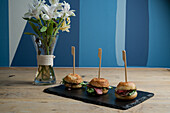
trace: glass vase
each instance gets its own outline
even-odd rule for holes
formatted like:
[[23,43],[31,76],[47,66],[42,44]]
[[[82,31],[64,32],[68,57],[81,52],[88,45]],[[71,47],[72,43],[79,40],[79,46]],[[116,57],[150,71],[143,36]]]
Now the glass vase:
[[58,39],[58,35],[56,36],[48,36],[48,37],[43,39],[43,38],[41,39],[34,36],[32,36],[32,38],[34,45],[36,49],[37,55],[37,61],[38,69],[34,80],[34,84],[37,85],[51,85],[56,83],[56,79],[55,74],[53,68],[53,60],[55,57],[53,54],[55,47],[56,44]]

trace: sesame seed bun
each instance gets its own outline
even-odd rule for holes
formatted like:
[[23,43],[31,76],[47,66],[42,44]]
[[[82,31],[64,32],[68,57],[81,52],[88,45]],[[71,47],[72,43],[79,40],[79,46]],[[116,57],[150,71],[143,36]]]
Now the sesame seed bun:
[[136,85],[132,82],[120,82],[117,86],[116,90],[132,90],[136,89]]
[[83,82],[82,78],[80,78],[82,77],[77,74],[74,74],[74,75],[71,73],[67,75],[64,79],[66,82],[71,83],[76,83],[77,84]]
[[94,78],[88,83],[91,85],[95,87],[109,87],[109,83],[107,79],[101,78]]

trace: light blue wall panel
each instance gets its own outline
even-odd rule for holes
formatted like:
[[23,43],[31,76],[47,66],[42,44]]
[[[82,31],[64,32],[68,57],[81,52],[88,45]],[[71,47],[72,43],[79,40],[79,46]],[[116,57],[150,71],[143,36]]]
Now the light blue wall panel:
[[147,67],[148,66],[165,67],[170,67],[170,1],[168,0],[149,0],[149,51]]
[[117,3],[117,8],[116,23],[116,32],[115,43],[116,55],[117,65],[119,66],[123,66],[124,64],[123,60],[122,59],[122,50],[125,50],[125,40],[126,24],[126,1],[128,0],[118,0]]
[[93,67],[91,66],[97,67],[99,63],[98,52],[98,48],[102,48],[103,50],[102,62],[102,66],[106,67],[117,66],[116,60],[115,49],[115,40],[116,20],[116,14],[117,4],[117,0],[80,0],[80,25],[79,54],[79,66],[82,67]]

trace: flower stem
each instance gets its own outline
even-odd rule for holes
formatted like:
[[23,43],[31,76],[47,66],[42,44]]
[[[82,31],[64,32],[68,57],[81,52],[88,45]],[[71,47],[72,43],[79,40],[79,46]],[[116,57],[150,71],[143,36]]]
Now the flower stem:
[[57,35],[59,28],[60,30],[61,24],[63,22],[63,18],[61,18],[61,19],[58,26],[57,27],[57,28],[54,33],[54,36],[56,36],[56,33]]

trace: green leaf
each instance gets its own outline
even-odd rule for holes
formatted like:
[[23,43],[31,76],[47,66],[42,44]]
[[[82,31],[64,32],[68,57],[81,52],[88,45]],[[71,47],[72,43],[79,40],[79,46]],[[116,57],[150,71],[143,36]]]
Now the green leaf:
[[47,34],[50,35],[54,34],[53,33],[53,22],[51,22],[47,30]]
[[37,36],[37,35],[33,33],[26,32],[23,34],[29,35],[33,35],[40,39],[40,40],[42,39],[38,37],[40,36]]
[[29,20],[31,19],[27,18],[21,17],[25,20]]
[[36,23],[38,23],[38,20],[31,18],[30,21]]
[[40,32],[45,32],[47,29],[46,25],[45,27],[44,25],[40,30]]
[[32,22],[29,22],[29,23],[34,31],[36,31],[34,32],[40,36],[40,32],[38,28],[37,29],[37,25],[36,27]]
[[30,18],[24,18],[23,16],[23,19],[30,21],[34,23],[38,23],[38,20],[33,18],[28,19]]
[[26,32],[23,34],[30,35],[36,35],[33,33]]

